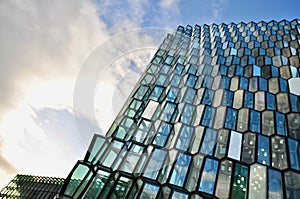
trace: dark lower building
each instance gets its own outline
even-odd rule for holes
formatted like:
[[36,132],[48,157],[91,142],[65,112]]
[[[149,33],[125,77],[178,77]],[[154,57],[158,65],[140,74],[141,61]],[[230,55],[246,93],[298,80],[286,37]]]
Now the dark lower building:
[[1,190],[0,194],[0,198],[11,199],[53,199],[55,195],[59,192],[64,182],[64,178],[59,178],[39,176],[23,175],[18,175],[14,177],[14,178],[8,185]]
[[[78,161],[65,182],[57,198],[132,198],[155,199],[162,198],[175,199],[226,198],[239,199],[250,198],[295,199],[300,198],[300,159],[299,155],[300,123],[299,79],[300,65],[300,22],[296,19],[291,21],[284,20],[280,21],[220,24],[180,27],[172,34],[168,34],[160,46],[137,85],[105,137],[96,134],[83,161]],[[79,181],[78,187],[71,184],[73,180]]]

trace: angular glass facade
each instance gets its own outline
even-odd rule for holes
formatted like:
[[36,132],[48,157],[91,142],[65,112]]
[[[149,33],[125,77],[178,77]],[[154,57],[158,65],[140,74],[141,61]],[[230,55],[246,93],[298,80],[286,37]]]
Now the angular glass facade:
[[[166,198],[172,199],[229,198],[237,199],[248,198],[271,198],[275,199],[288,198],[300,198],[300,150],[299,146],[300,134],[300,93],[291,92],[300,85],[290,84],[292,79],[299,78],[300,68],[300,21],[296,20],[291,21],[270,22],[226,24],[178,27],[174,34],[168,34],[160,46],[137,85],[105,137],[96,134],[83,161],[78,161],[68,177],[58,197],[63,198],[141,198],[149,199]],[[78,181],[78,186],[73,186],[72,180]]]
[[[64,182],[64,179],[62,178],[47,177],[41,176],[19,175],[18,175],[14,177],[14,178],[9,184],[0,191],[0,198],[12,199],[29,199],[38,198],[49,199],[53,199],[55,196],[60,190]],[[75,182],[74,186],[77,186]]]

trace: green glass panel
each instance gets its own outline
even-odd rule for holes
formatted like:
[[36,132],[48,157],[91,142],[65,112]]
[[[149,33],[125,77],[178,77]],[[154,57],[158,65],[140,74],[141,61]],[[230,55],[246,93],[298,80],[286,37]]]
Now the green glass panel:
[[72,181],[78,181],[80,184],[85,177],[89,170],[89,167],[85,165],[81,164],[78,164],[77,167],[72,174],[72,175],[70,179],[69,183],[65,190],[65,195],[72,196],[75,192],[77,188],[77,186],[74,186],[72,185]]
[[233,185],[231,197],[233,199],[240,199],[247,198],[247,193],[248,175],[248,167],[244,165],[237,163],[235,165],[234,177],[233,181]]

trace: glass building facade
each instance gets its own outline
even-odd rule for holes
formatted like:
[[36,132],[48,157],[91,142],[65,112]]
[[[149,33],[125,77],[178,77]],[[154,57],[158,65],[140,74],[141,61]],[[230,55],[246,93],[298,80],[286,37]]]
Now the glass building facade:
[[[106,135],[107,136],[95,135],[84,159],[76,164],[63,185],[58,198],[129,198],[157,199],[162,198],[174,199],[227,198],[238,199],[251,198],[293,199],[300,198],[300,153],[299,149],[300,131],[300,93],[295,92],[295,88],[299,87],[300,59],[300,21],[296,19],[291,21],[284,20],[280,21],[239,23],[186,26],[179,26],[175,32],[166,36],[150,63]],[[77,187],[70,182],[78,181]]]
[[14,178],[9,184],[0,191],[0,198],[5,199],[53,199],[55,195],[59,192],[64,182],[63,178],[46,177],[40,176],[22,175],[18,175],[14,177]]

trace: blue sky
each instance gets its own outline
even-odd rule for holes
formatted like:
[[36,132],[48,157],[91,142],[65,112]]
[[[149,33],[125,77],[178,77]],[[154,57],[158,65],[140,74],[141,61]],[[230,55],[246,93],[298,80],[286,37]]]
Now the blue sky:
[[[213,23],[249,21],[292,19],[299,17],[300,1],[294,0],[263,1],[255,0],[251,1],[237,0],[163,0],[159,1],[141,0],[84,0],[63,1],[33,0],[24,1],[10,0],[0,2],[0,22],[1,26],[0,39],[0,90],[0,187],[4,186],[12,177],[18,173],[66,177],[76,161],[83,158],[86,151],[86,146],[94,132],[99,133],[104,133],[112,122],[139,76],[149,61],[166,32],[171,32],[179,25],[209,24]],[[102,71],[104,75],[99,78],[95,86],[95,99],[86,103],[94,102],[93,111],[87,111],[83,105],[81,113],[74,109],[74,88],[84,64],[94,50],[100,48],[99,60],[95,60],[93,70]],[[121,32],[147,27],[169,28],[152,30],[154,34],[142,34],[133,31],[128,35]],[[82,125],[87,133],[83,136],[78,133],[78,125]],[[88,79],[97,72],[90,71],[83,77]],[[100,68],[101,60],[111,64]],[[129,51],[121,55],[125,48]],[[154,35],[159,35],[159,42]],[[125,37],[121,39],[116,37]]]

